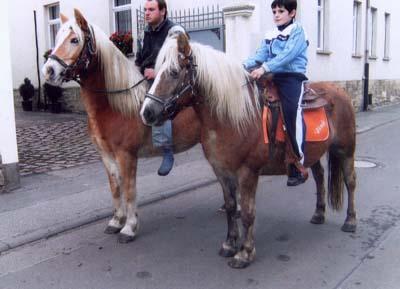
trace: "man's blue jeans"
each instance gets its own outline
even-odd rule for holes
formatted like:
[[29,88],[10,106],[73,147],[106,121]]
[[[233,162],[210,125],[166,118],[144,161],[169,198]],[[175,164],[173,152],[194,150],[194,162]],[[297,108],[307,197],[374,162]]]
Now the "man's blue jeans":
[[156,147],[160,147],[171,146],[173,145],[172,138],[172,122],[171,120],[167,120],[163,125],[159,126],[152,126],[152,135],[153,145]]

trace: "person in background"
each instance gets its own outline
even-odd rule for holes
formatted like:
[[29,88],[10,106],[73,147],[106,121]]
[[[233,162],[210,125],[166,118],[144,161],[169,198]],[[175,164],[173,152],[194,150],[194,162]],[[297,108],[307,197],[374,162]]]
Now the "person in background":
[[[142,45],[139,45],[136,57],[135,64],[140,67],[140,70],[149,83],[149,87],[151,86],[156,76],[154,69],[158,54],[164,42],[169,35],[179,32],[186,33],[182,26],[174,24],[167,16],[167,5],[165,0],[146,0],[144,5],[145,19],[147,26],[145,31]],[[172,129],[172,121],[168,120],[162,126],[152,126],[152,133],[153,145],[156,147],[160,147],[163,154],[163,159],[160,167],[158,171],[159,175],[164,176],[168,175],[172,168],[174,163]]]

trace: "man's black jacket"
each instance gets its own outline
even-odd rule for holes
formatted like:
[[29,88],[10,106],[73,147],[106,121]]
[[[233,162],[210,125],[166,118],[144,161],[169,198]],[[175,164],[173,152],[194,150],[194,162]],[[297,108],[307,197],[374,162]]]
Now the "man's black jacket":
[[157,56],[166,38],[171,27],[175,25],[170,19],[166,19],[153,31],[150,26],[144,31],[143,47],[138,47],[138,51],[136,55],[136,59],[135,62],[137,66],[140,66],[140,70],[143,75],[146,68],[154,68]]

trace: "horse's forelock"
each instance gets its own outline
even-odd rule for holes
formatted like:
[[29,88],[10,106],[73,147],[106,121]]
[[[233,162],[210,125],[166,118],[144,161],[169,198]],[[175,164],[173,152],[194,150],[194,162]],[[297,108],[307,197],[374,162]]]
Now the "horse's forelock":
[[65,38],[69,36],[71,32],[74,32],[77,36],[79,40],[81,43],[84,38],[83,33],[79,27],[74,20],[70,20],[61,25],[61,26],[58,32],[57,33],[55,41],[56,45],[56,46],[53,51],[57,50],[58,47],[63,44]]
[[162,66],[165,67],[167,72],[171,71],[171,70],[175,69],[179,70],[180,66],[178,57],[179,55],[177,47],[177,42],[176,38],[168,38],[164,43],[158,54],[155,67],[155,71],[158,72],[161,68]]

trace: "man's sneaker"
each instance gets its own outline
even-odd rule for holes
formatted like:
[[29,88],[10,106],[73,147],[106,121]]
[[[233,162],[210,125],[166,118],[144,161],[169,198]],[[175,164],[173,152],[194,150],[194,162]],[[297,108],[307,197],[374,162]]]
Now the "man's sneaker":
[[305,169],[304,173],[300,172],[295,165],[291,164],[289,168],[289,174],[287,182],[287,186],[296,186],[304,183],[308,178],[308,174],[306,170]]

